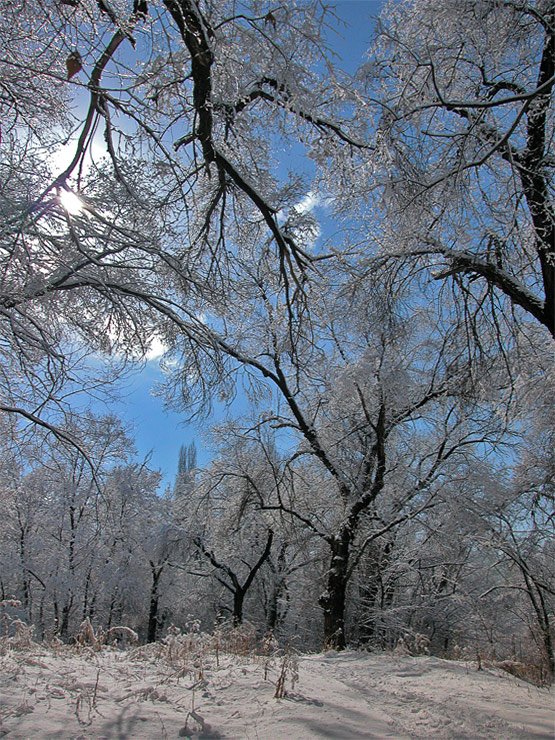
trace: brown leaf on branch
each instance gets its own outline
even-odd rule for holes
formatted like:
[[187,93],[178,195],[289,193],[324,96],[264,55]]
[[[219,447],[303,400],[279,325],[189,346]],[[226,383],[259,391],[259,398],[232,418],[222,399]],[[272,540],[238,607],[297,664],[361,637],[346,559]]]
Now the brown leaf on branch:
[[82,60],[79,52],[75,51],[70,53],[66,60],[67,74],[67,79],[69,80],[82,69]]
[[276,19],[275,17],[271,11],[269,11],[264,18],[265,25],[270,24],[271,24],[275,32],[277,25]]

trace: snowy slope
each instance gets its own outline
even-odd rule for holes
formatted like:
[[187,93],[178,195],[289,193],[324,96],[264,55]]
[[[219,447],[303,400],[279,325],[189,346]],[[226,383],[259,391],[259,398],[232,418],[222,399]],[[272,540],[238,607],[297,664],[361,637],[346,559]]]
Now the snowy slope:
[[294,658],[286,673],[286,697],[277,700],[274,695],[284,659],[195,653],[169,656],[154,646],[126,652],[105,648],[98,653],[89,648],[43,647],[34,645],[24,650],[6,650],[0,658],[0,734],[9,740],[109,738],[144,740],[182,737],[257,740],[305,740],[309,738],[334,738],[345,740],[364,738],[457,738],[502,740],[511,738],[534,739],[554,737],[554,691],[539,689],[497,670],[477,671],[475,665],[425,657],[331,653],[298,657],[298,680],[291,684],[297,670]]

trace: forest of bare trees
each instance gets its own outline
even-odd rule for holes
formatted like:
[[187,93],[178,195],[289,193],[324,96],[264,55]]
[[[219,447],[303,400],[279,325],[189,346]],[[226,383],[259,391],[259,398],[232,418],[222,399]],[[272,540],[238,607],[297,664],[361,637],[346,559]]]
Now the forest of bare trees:
[[[546,677],[555,673],[555,252],[554,167],[555,3],[551,0],[419,0],[385,3],[377,20],[368,24],[368,51],[350,75],[333,46],[344,25],[340,5],[196,0],[29,0],[7,3],[0,24],[0,489],[0,597],[42,636],[71,640],[85,619],[105,629],[124,624],[152,643],[171,627],[250,623],[257,632],[303,649],[405,646],[452,657],[477,651],[536,664]],[[194,439],[183,439],[176,479],[164,489],[162,472],[137,456],[132,435],[110,407],[131,373],[140,371],[154,342],[162,348],[160,396],[186,420],[200,420],[211,461],[199,466]],[[214,404],[228,410],[214,418]]]

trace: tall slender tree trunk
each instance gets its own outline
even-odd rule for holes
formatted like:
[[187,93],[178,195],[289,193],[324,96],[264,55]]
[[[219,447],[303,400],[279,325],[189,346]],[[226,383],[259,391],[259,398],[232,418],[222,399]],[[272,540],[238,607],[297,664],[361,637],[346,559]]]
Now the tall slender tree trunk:
[[89,608],[89,599],[90,587],[92,575],[92,562],[89,567],[85,581],[82,610],[82,621],[84,621],[87,617],[92,618],[92,608]]
[[31,588],[27,565],[26,536],[26,530],[22,527],[20,530],[20,559],[22,571],[22,587],[23,605],[27,615],[27,618],[31,623],[32,619],[31,596]]

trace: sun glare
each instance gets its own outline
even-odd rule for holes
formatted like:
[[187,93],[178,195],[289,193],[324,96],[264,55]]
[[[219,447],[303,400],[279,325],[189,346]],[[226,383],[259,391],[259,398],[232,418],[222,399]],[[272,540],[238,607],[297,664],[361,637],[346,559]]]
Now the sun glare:
[[58,198],[60,203],[66,212],[70,215],[77,215],[81,214],[84,208],[83,202],[74,192],[64,189],[60,189]]

